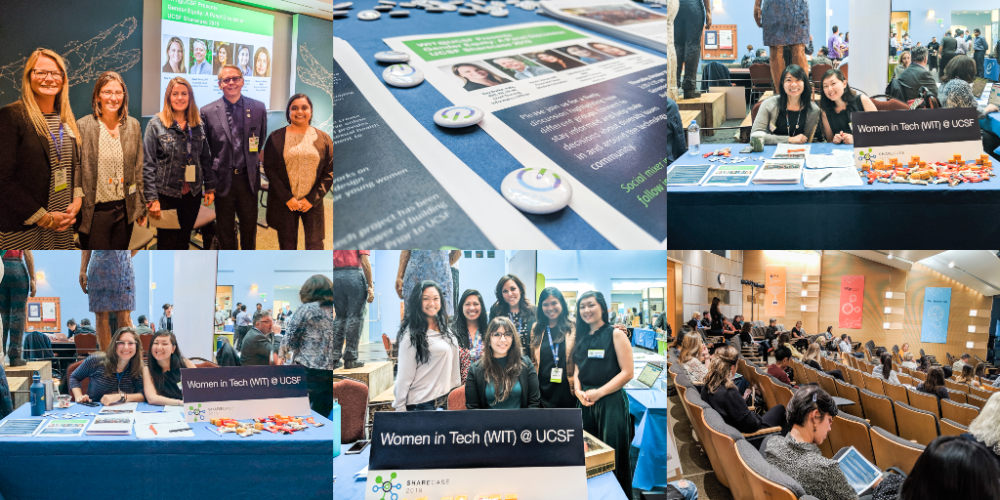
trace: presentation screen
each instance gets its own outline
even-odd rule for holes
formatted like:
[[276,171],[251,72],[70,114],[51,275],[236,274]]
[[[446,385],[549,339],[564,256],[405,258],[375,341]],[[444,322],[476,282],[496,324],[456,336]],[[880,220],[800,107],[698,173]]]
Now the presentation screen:
[[167,85],[171,79],[181,75],[191,83],[197,106],[203,106],[222,97],[217,75],[225,64],[234,64],[242,70],[244,81],[243,94],[266,104],[270,102],[272,67],[272,45],[274,26],[274,16],[267,14],[204,0],[162,0],[160,95],[165,95]]

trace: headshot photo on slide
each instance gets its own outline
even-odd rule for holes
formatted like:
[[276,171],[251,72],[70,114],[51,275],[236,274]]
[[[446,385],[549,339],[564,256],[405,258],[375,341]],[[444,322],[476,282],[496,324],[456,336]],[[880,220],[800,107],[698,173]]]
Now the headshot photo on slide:
[[253,61],[253,76],[258,77],[270,77],[271,61],[270,55],[266,47],[259,47],[255,53]]
[[511,81],[498,75],[486,68],[486,63],[482,61],[472,61],[474,62],[461,63],[439,67],[442,71],[453,74],[455,76],[466,91],[472,91],[494,86],[501,85]]
[[191,39],[190,51],[191,57],[189,63],[189,74],[195,74],[209,75],[213,74],[211,46],[213,48],[213,41],[197,38]]
[[213,75],[217,75],[222,67],[227,64],[233,64],[235,54],[234,52],[232,43],[226,42],[216,41],[214,51],[212,55]]
[[161,71],[164,73],[187,73],[187,68],[185,54],[187,52],[188,38],[164,34],[162,37],[163,58],[164,64]]
[[241,44],[237,45],[236,54],[236,63],[243,73],[243,76],[253,76],[253,70],[251,66],[252,61],[251,60],[254,49],[252,45],[245,45]]

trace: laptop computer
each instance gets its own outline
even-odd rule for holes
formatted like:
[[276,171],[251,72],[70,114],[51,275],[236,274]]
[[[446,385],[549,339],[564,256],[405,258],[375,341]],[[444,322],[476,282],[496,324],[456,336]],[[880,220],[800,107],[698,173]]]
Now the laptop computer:
[[633,389],[650,389],[660,376],[663,370],[663,366],[649,361],[644,367],[637,378],[632,380],[625,384],[624,388]]

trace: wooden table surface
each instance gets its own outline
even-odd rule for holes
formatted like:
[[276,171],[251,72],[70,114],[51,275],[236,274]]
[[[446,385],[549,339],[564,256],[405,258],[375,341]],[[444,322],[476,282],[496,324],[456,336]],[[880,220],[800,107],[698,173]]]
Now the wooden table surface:
[[692,120],[699,120],[700,124],[700,118],[701,112],[694,110],[681,110],[680,112],[682,124],[685,131],[689,126]]

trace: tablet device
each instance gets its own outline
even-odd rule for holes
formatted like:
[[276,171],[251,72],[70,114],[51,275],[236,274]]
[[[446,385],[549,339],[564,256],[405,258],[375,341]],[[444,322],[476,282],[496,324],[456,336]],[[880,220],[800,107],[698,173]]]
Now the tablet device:
[[832,458],[838,462],[839,466],[850,484],[859,495],[873,486],[881,476],[882,470],[867,460],[854,446],[850,447],[843,448]]

